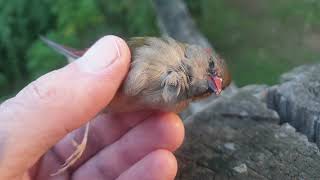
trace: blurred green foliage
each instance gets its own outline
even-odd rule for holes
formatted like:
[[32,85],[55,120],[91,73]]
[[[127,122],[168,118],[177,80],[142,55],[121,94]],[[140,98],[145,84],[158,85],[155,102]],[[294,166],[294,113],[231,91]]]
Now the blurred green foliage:
[[53,28],[52,23],[54,16],[48,8],[51,4],[50,1],[20,0],[5,1],[1,0],[0,3],[0,64],[0,94],[7,94],[20,88],[25,82],[29,80],[27,66],[26,68],[27,60],[26,55],[30,46],[39,33],[44,33],[46,29]]
[[281,74],[300,64],[312,63],[316,61],[320,61],[320,1],[308,0],[240,0],[236,1],[228,0],[203,0],[195,1],[189,0],[191,5],[190,7],[199,27],[214,45],[218,52],[222,54],[228,61],[229,66],[232,70],[233,78],[238,85],[244,85],[250,83],[256,83],[273,84],[277,82]]
[[101,0],[57,0],[53,1],[49,0],[14,0],[8,1],[0,0],[0,92],[0,96],[3,99],[13,94],[34,79],[47,72],[63,66],[66,62],[64,58],[54,52],[42,43],[39,39],[39,35],[44,35],[58,42],[75,47],[87,47],[100,37],[107,34],[114,34],[123,37],[150,35],[156,36],[159,34],[155,20],[155,15],[151,6],[151,2],[143,0],[107,0],[109,1]]
[[[89,46],[100,37],[107,34],[114,34],[125,38],[133,36],[158,36],[159,32],[157,27],[155,14],[150,0],[29,0],[28,0],[0,0],[0,98],[5,98],[13,94],[27,83],[49,71],[63,66],[66,62],[64,58],[54,52],[39,41],[38,35],[44,35],[58,42],[80,48]],[[217,50],[227,59],[237,85],[244,85],[250,83],[264,83],[271,84],[276,83],[280,74],[299,64],[310,63],[320,59],[320,1],[308,0],[240,0],[236,1],[228,0],[186,0],[191,13],[200,29],[214,45]]]

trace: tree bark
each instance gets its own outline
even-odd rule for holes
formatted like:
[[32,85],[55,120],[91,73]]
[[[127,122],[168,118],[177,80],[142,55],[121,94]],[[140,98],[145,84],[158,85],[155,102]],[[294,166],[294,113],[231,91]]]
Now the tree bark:
[[196,26],[187,9],[185,3],[181,0],[153,0],[154,8],[157,14],[158,22],[160,30],[163,35],[168,35],[180,41],[192,44],[197,44],[204,47],[211,48],[213,47],[209,42],[201,33]]

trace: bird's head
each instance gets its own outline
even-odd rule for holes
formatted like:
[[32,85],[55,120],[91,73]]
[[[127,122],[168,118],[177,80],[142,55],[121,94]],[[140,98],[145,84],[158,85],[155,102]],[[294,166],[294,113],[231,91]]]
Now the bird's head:
[[208,69],[209,74],[209,78],[208,82],[210,90],[214,91],[216,94],[220,94],[222,90],[223,90],[230,85],[231,81],[231,76],[226,63],[224,59],[214,52],[211,51],[207,49],[206,51],[208,52],[210,58],[209,59],[209,71]]
[[220,94],[222,90],[226,88],[230,84],[231,80],[230,74],[227,67],[225,60],[221,58],[218,54],[213,51],[209,49],[205,49],[201,47],[194,45],[187,45],[185,51],[185,59],[183,60],[183,64],[188,67],[188,77],[190,80],[190,85],[188,95],[190,97],[200,97],[205,94],[211,93]]

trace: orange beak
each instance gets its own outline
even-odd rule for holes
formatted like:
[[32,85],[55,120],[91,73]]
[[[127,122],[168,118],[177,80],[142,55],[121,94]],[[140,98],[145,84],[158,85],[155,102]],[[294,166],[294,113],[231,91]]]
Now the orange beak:
[[217,95],[219,95],[221,93],[222,89],[222,78],[219,77],[215,75],[211,76],[210,76],[208,81],[209,87],[209,89]]

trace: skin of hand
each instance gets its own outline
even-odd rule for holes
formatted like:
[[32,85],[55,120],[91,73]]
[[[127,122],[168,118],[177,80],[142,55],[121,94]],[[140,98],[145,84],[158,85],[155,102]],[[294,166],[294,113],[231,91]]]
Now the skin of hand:
[[[112,101],[128,72],[130,61],[130,51],[126,43],[120,38],[113,36],[106,36],[97,41],[80,59],[60,69],[51,72],[41,77],[28,85],[14,97],[0,104],[0,179],[12,180],[47,179],[63,180],[70,179],[80,180],[89,179],[145,180],[149,179],[158,180],[173,180],[177,171],[177,165],[176,160],[172,153],[181,145],[184,135],[183,125],[179,117],[172,113],[153,111],[143,111],[119,113],[120,112],[99,113]],[[82,138],[84,130],[83,126],[92,119],[87,148],[79,161],[67,171],[56,176],[50,176],[66,159],[73,151],[76,144],[69,143],[74,139],[78,140]]]

